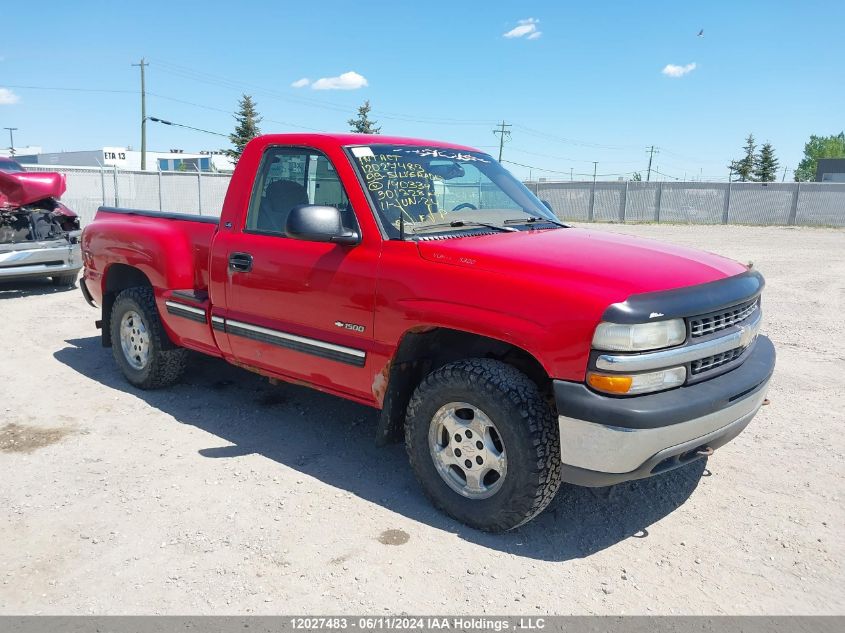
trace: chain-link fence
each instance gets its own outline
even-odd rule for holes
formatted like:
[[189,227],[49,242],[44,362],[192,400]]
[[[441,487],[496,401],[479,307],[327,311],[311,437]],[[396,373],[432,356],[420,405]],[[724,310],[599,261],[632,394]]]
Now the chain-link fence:
[[83,226],[92,220],[98,207],[103,205],[214,216],[219,217],[231,175],[205,172],[169,172],[129,171],[108,167],[101,168],[41,166],[27,165],[27,171],[40,171],[59,172],[66,175],[67,189],[61,200],[79,215]]
[[[664,222],[668,223],[845,226],[845,184],[825,183],[725,183],[703,182],[526,182],[532,191],[550,204],[562,220],[606,222]],[[30,166],[26,168],[31,171],[57,171],[67,175],[67,191],[62,200],[80,215],[83,224],[90,222],[100,204],[215,216],[219,216],[231,175],[202,172],[155,172],[127,171],[110,168]],[[467,185],[459,191],[469,197],[462,199],[455,188],[444,188],[444,196],[456,204],[482,198],[486,194],[479,186]]]
[[821,183],[727,183],[701,182],[632,182],[530,182],[526,184],[538,197],[548,202],[561,219],[592,222],[654,222],[710,224],[845,226],[845,184]]

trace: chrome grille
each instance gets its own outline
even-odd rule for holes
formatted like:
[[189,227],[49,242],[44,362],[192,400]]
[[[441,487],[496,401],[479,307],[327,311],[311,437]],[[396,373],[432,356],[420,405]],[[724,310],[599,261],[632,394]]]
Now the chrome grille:
[[738,358],[742,355],[746,348],[737,348],[732,350],[697,360],[692,361],[690,368],[691,375],[695,375],[714,368],[727,364]]
[[691,337],[699,337],[726,329],[744,320],[750,316],[758,309],[759,303],[758,298],[754,300],[737,305],[721,311],[701,316],[690,318]]

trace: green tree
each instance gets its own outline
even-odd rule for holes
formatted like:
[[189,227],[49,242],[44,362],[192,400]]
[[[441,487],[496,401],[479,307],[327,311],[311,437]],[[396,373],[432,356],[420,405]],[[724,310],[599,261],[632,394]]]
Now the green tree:
[[811,181],[815,179],[818,159],[823,158],[845,158],[845,132],[841,132],[837,135],[823,136],[811,135],[810,140],[805,144],[804,157],[794,171],[794,181]]
[[638,182],[642,181],[642,177],[640,173],[638,172],[634,172],[631,179],[633,181]]
[[262,119],[258,114],[255,102],[250,95],[243,94],[238,103],[238,110],[234,117],[237,123],[234,132],[228,136],[235,149],[230,149],[224,150],[225,154],[237,162],[248,142],[261,134],[260,128],[258,126]]
[[367,134],[380,134],[381,128],[376,126],[377,121],[368,119],[371,108],[369,100],[366,100],[358,109],[358,113],[356,117],[348,120],[348,123],[352,132]]
[[779,162],[775,155],[773,147],[771,143],[767,142],[762,146],[754,168],[754,179],[759,182],[774,182],[777,177]]
[[732,173],[732,180],[742,182],[754,180],[754,171],[757,160],[756,157],[756,142],[752,133],[746,139],[746,143],[743,149],[745,155],[741,159],[732,161],[729,167]]

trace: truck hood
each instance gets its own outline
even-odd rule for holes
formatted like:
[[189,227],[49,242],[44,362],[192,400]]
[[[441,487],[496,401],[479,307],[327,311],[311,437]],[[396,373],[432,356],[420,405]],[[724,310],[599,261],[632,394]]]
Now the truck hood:
[[572,228],[562,228],[456,238],[418,242],[419,253],[423,259],[443,264],[481,269],[505,276],[548,277],[548,284],[579,285],[601,292],[602,288],[616,297],[612,301],[621,301],[634,294],[667,290],[710,282],[739,274],[748,269],[742,264],[714,254],[651,240],[600,231]]
[[16,172],[10,173],[0,172],[0,208],[21,207],[48,198],[59,198],[66,191],[66,180],[63,174],[48,172]]

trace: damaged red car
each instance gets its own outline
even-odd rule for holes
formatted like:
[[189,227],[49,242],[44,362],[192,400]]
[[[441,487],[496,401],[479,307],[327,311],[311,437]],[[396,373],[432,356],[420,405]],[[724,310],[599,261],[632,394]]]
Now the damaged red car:
[[0,282],[49,277],[56,286],[74,286],[82,264],[79,239],[81,233],[79,219],[75,213],[58,200],[67,189],[64,174],[26,172],[21,165],[12,159],[0,157]]

